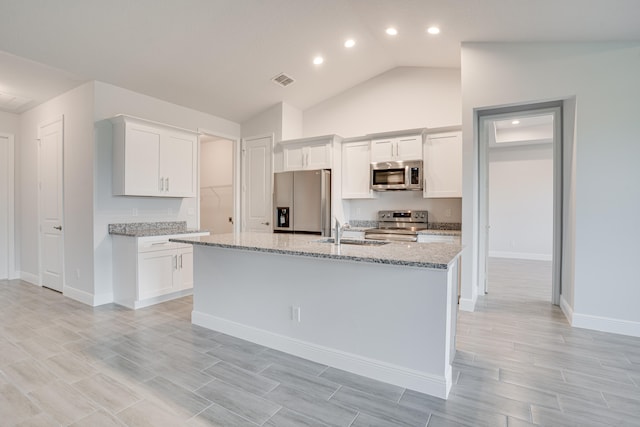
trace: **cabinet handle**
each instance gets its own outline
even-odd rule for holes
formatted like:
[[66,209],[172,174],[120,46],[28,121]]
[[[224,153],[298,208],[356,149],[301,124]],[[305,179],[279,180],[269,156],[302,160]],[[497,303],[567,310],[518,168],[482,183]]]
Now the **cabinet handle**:
[[159,191],[163,192],[164,190],[164,181],[163,177],[160,177],[159,182]]
[[174,270],[177,270],[178,268],[178,256],[176,255],[174,255]]
[[181,253],[180,258],[180,269],[184,268],[183,267],[183,256]]
[[166,183],[165,187],[165,191],[167,191],[168,193],[169,189],[169,177],[168,177],[166,178],[165,179]]

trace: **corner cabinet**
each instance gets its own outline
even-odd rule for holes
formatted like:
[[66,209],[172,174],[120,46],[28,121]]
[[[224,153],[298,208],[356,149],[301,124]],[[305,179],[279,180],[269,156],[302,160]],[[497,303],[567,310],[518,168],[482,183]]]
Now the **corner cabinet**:
[[331,169],[333,165],[333,153],[334,145],[339,138],[337,135],[329,135],[325,136],[281,141],[278,143],[282,145],[283,159],[283,171],[307,170],[324,169]]
[[184,198],[196,197],[197,169],[197,134],[191,131],[127,116],[121,115],[112,119],[113,127],[113,194],[123,196],[180,197]]
[[371,140],[371,162],[414,160],[420,160],[423,156],[423,138],[421,134],[398,137],[375,139]]
[[462,135],[461,131],[427,134],[424,146],[424,190],[423,194],[425,198],[457,198],[462,197]]
[[342,142],[342,199],[353,199],[374,198],[374,193],[370,187],[371,144],[369,140],[364,141],[348,142]]

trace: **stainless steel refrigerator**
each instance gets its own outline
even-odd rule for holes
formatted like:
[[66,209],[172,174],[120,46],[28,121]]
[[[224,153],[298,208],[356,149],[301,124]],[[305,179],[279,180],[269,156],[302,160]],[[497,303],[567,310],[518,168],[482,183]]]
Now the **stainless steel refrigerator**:
[[331,232],[331,170],[312,170],[310,171],[298,171],[274,173],[274,232],[281,232],[319,234],[323,236],[329,236]]

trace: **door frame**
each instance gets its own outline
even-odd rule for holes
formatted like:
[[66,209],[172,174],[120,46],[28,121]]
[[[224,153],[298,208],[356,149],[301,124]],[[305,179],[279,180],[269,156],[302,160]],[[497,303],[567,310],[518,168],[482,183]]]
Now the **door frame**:
[[7,149],[7,157],[8,166],[6,171],[8,180],[7,181],[7,224],[8,228],[7,241],[8,248],[7,271],[7,278],[10,280],[20,278],[15,267],[15,174],[15,135],[7,133],[0,132],[0,137],[7,139],[8,146]]
[[62,241],[61,268],[61,281],[62,289],[61,291],[64,295],[65,281],[65,251],[64,249],[66,225],[64,221],[64,130],[64,114],[38,123],[37,128],[37,146],[38,160],[37,177],[38,199],[38,256],[39,260],[38,285],[43,287],[43,256],[42,227],[42,207],[41,203],[42,189],[41,183],[42,175],[41,129],[46,126],[50,125],[59,121],[62,129],[61,157],[62,191],[62,200],[60,200],[61,206],[61,220],[62,230],[61,237]]
[[200,206],[201,202],[200,187],[200,170],[201,142],[200,138],[203,136],[214,137],[232,141],[233,147],[232,172],[233,176],[232,180],[233,208],[233,233],[238,233],[240,230],[241,198],[241,141],[240,137],[227,135],[223,133],[200,128],[198,128],[199,138],[198,136],[197,156],[198,160],[197,171],[197,191],[196,214],[196,219],[197,227],[200,228]]
[[[275,133],[265,133],[242,138],[240,150],[241,164],[240,170],[241,176],[241,208],[240,231],[245,231],[246,213],[246,205],[245,201],[246,193],[245,170],[244,172],[246,158],[245,153],[245,145],[247,141],[265,138],[270,138],[271,150],[271,160],[270,158],[271,175],[269,178],[269,187],[271,191],[271,195],[269,198],[269,205],[271,214],[269,220],[267,221],[272,222],[273,212],[273,174],[275,171],[274,165],[275,165],[274,157],[275,143]],[[273,231],[273,224],[270,225]]]
[[489,202],[489,186],[488,175],[489,163],[488,156],[489,150],[488,123],[497,120],[502,120],[525,114],[554,114],[553,131],[553,196],[552,279],[551,304],[559,306],[562,290],[562,282],[563,222],[563,188],[564,184],[563,161],[563,101],[554,101],[544,103],[524,104],[508,107],[479,110],[475,112],[478,128],[478,262],[477,281],[479,295],[485,294],[488,290],[487,276],[489,220],[488,216]]

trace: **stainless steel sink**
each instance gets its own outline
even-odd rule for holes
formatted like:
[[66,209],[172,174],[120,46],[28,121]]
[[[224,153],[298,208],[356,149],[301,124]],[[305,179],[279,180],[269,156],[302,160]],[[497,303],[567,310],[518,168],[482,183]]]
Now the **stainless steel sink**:
[[[367,246],[379,246],[384,245],[390,243],[389,241],[375,240],[350,239],[341,239],[340,244],[356,245]],[[324,243],[329,243],[334,244],[334,238],[325,238],[323,239],[315,240],[315,242]]]

